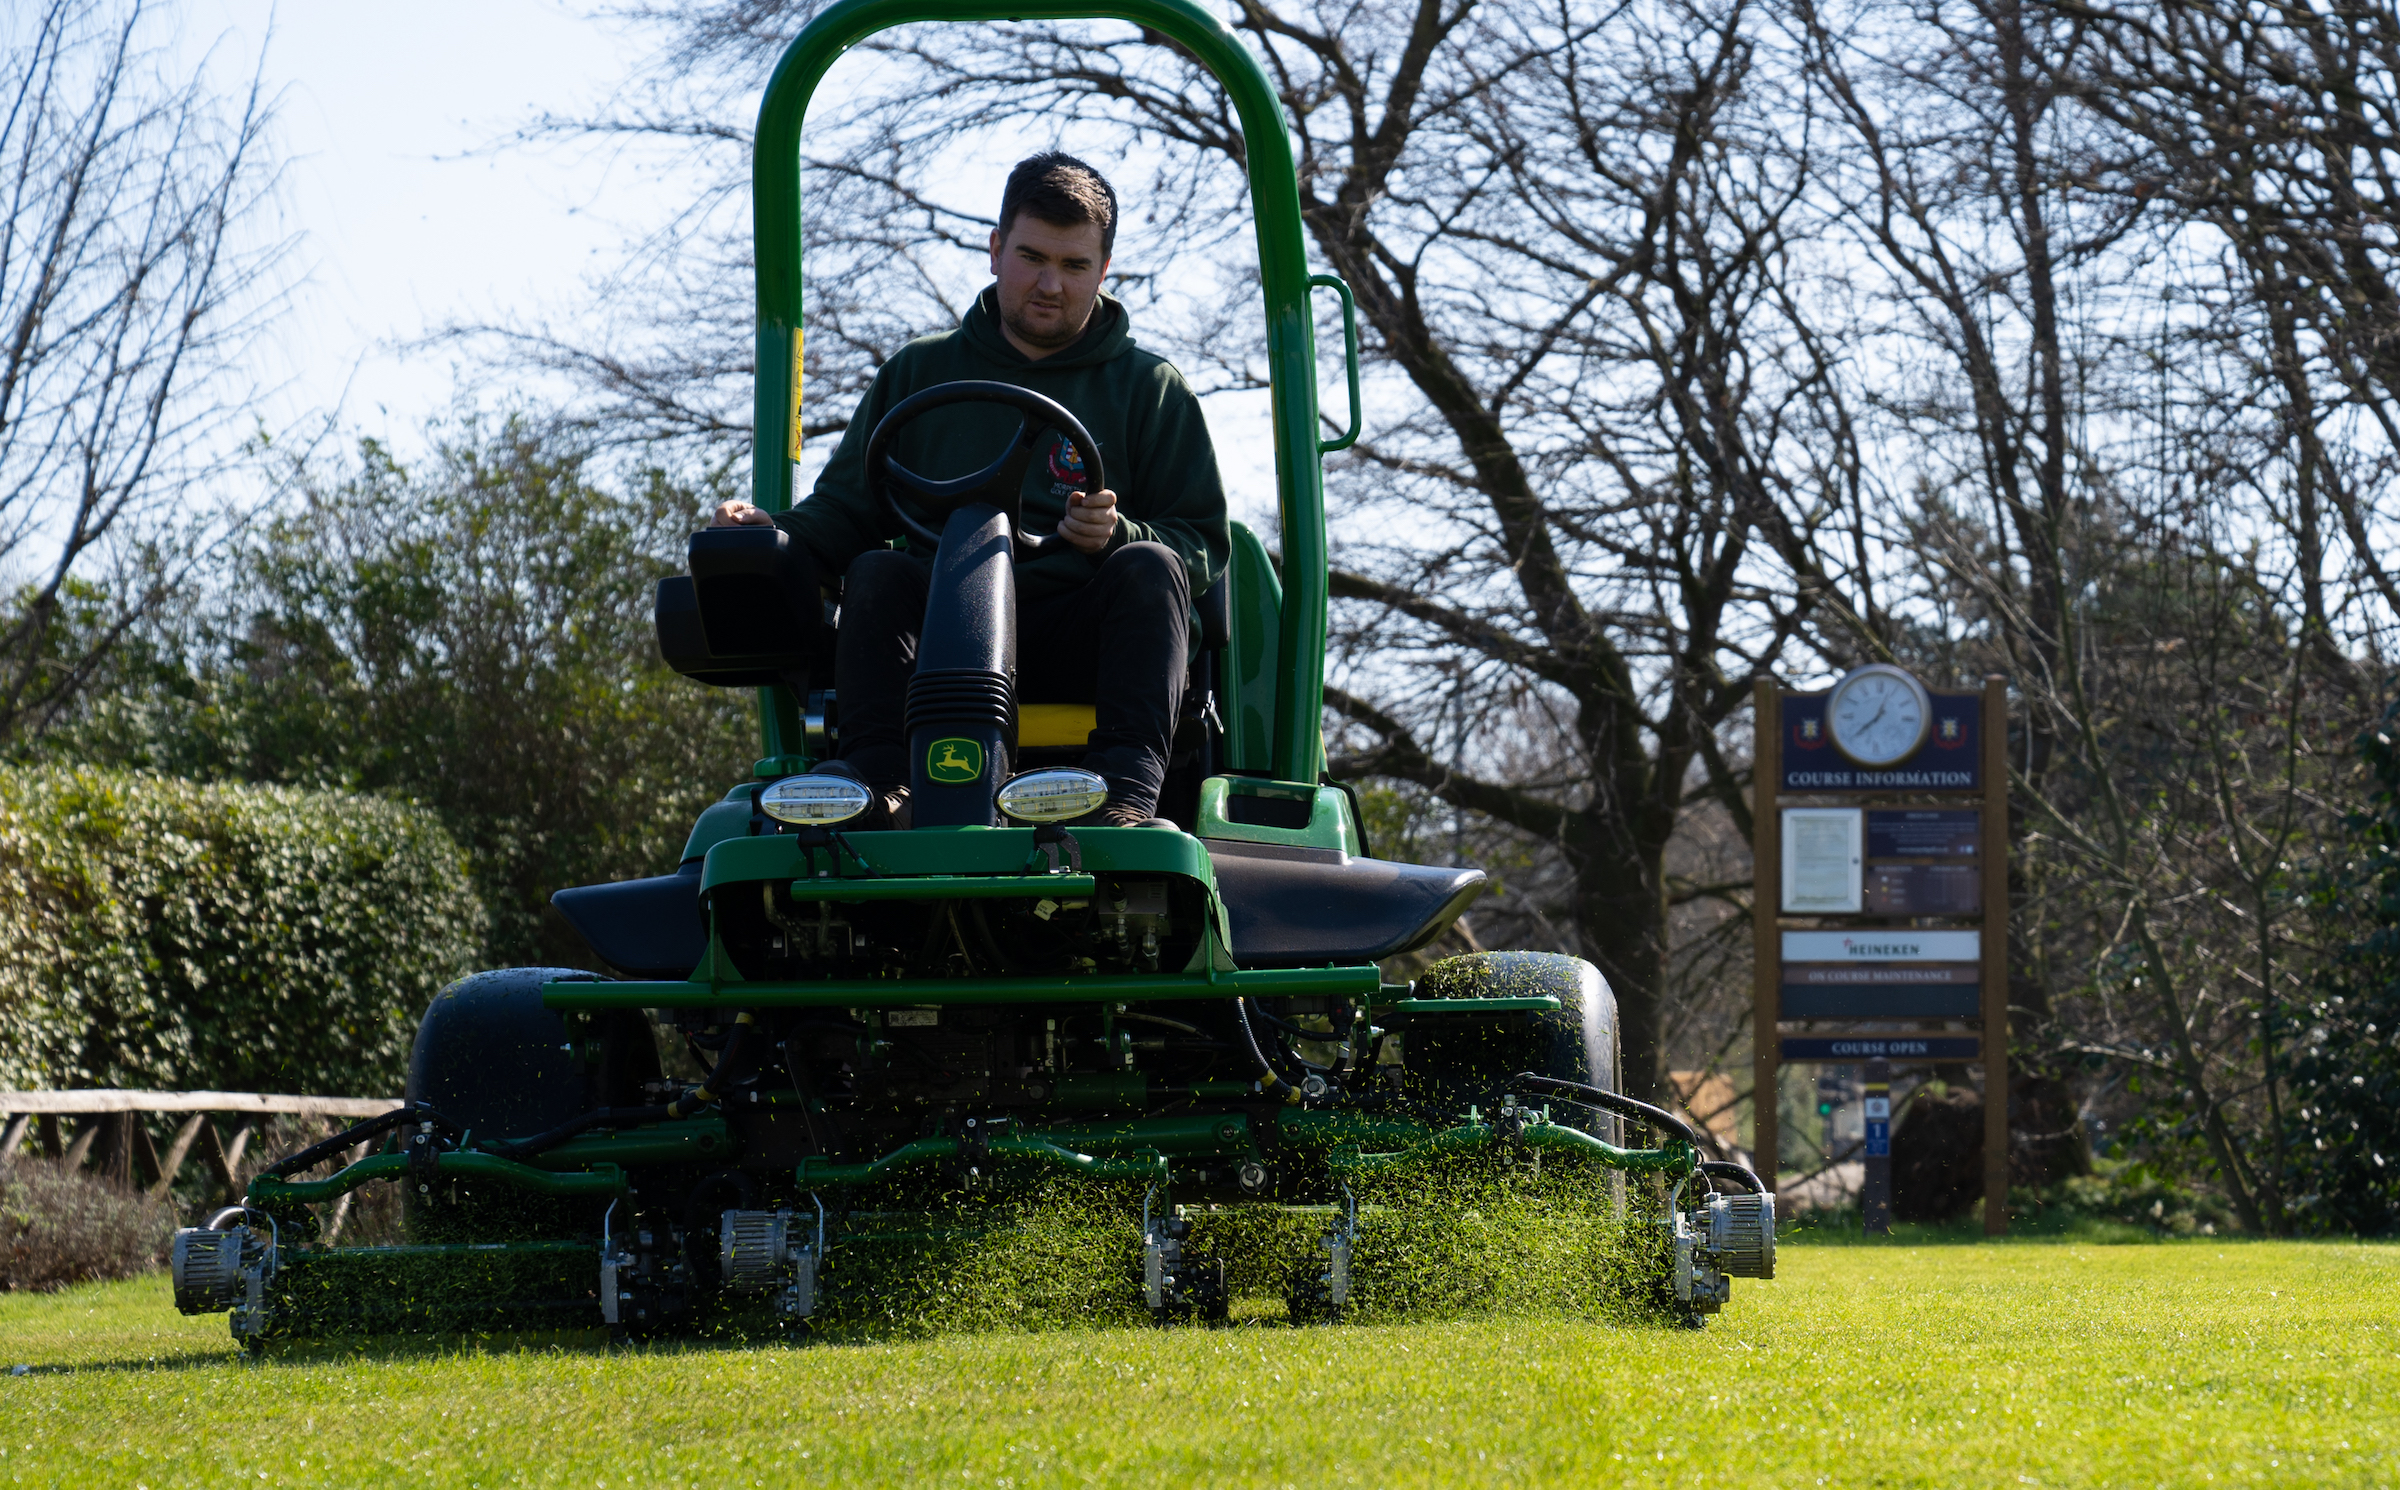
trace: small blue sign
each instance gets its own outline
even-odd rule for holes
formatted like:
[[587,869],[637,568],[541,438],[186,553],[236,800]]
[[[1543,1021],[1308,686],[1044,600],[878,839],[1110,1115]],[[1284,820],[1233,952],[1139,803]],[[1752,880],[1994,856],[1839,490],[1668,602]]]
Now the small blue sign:
[[1870,1120],[1865,1123],[1865,1157],[1890,1157],[1890,1121],[1886,1120]]

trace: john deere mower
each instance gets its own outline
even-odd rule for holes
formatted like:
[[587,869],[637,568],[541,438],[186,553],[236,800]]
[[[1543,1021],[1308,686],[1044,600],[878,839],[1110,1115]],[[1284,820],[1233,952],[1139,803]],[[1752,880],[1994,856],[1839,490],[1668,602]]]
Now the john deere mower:
[[[555,896],[608,974],[545,967],[483,972],[443,990],[418,1026],[403,1106],[271,1166],[234,1206],[173,1242],[175,1298],[185,1313],[227,1312],[241,1341],[415,1328],[611,1328],[633,1336],[701,1328],[737,1315],[800,1331],[874,1277],[844,1260],[896,1235],[971,1232],[976,1206],[1069,1191],[1124,1211],[1126,1293],[1159,1320],[1223,1318],[1228,1260],[1207,1250],[1205,1218],[1248,1212],[1303,1218],[1279,1272],[1295,1319],[1338,1319],[1367,1282],[1375,1180],[1430,1161],[1485,1172],[1600,1177],[1586,1192],[1623,1210],[1630,1176],[1672,1306],[1693,1319],[1722,1307],[1734,1276],[1772,1277],[1774,1199],[1746,1168],[1703,1159],[1699,1139],[1672,1115],[1621,1095],[1615,1001],[1597,970],[1568,956],[1510,952],[1455,957],[1396,984],[1380,968],[1440,938],[1484,887],[1481,872],[1374,858],[1354,795],[1325,780],[1321,720],[1328,582],[1320,456],[1355,439],[1360,419],[1355,311],[1340,280],[1307,274],[1291,144],[1270,80],[1233,35],[1195,0],[839,0],[808,25],[781,58],[761,108],[754,185],[759,315],[755,503],[773,513],[791,504],[802,313],[799,142],[808,97],[843,49],[909,21],[1114,16],[1166,35],[1215,73],[1246,132],[1270,359],[1283,562],[1236,523],[1229,571],[1199,602],[1201,642],[1159,818],[1141,827],[1065,827],[1103,800],[1100,778],[1080,769],[1092,708],[1016,695],[1013,565],[1044,542],[1023,530],[1016,493],[1030,453],[1054,429],[1075,445],[1089,490],[1105,485],[1101,452],[1069,410],[1010,383],[949,383],[902,402],[871,441],[868,477],[934,576],[906,715],[913,776],[909,827],[860,831],[867,789],[810,768],[839,742],[839,701],[829,683],[836,612],[787,534],[770,526],[703,530],[655,600],[662,655],[702,685],[756,688],[763,759],[698,820],[673,872]],[[892,429],[973,402],[1014,408],[1020,435],[974,478],[928,482],[884,458]],[[1348,367],[1349,433],[1321,443],[1310,295],[1318,287],[1340,296]],[[402,1189],[405,1244],[334,1246],[319,1215],[347,1192],[384,1183]]]

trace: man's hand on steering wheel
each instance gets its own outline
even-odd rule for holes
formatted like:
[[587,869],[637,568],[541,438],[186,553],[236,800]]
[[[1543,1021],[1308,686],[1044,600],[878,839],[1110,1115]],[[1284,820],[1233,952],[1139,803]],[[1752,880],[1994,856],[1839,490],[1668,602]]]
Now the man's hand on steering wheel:
[[732,499],[715,507],[710,527],[755,526],[772,526],[772,518],[766,511],[743,499]]
[[1108,546],[1117,524],[1116,496],[1112,491],[1104,489],[1093,493],[1074,492],[1069,495],[1067,509],[1056,529],[1058,535],[1077,550],[1090,555],[1099,555]]
[[[1106,550],[1117,524],[1116,498],[1113,491],[1103,490],[1096,493],[1070,493],[1068,510],[1058,528],[1059,534],[1078,551],[1096,555]],[[734,499],[717,505],[709,525],[713,527],[752,526],[772,526],[770,514],[746,500]]]

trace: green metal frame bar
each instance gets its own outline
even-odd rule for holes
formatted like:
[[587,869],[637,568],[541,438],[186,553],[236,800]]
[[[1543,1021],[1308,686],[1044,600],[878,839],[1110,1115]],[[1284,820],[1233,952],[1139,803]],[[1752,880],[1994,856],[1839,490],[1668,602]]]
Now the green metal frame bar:
[[1361,996],[1380,986],[1378,969],[1370,965],[1356,968],[1236,971],[1206,977],[1177,973],[1091,977],[1035,976],[1008,978],[847,979],[806,982],[550,982],[542,985],[545,1006],[556,1009],[675,1008],[866,1007],[1061,1002],[1134,1002],[1250,996]]
[[[994,1159],[1031,1159],[1094,1179],[1169,1180],[1168,1152],[1188,1159],[1256,1153],[1250,1123],[1228,1115],[1196,1115],[1169,1119],[1134,1119],[1118,1124],[1088,1124],[991,1134],[985,1148]],[[1336,1172],[1357,1173],[1392,1167],[1429,1154],[1479,1152],[1502,1141],[1495,1127],[1478,1122],[1436,1132],[1417,1124],[1350,1114],[1299,1111],[1282,1114],[1276,1123],[1284,1144],[1318,1148],[1320,1159]],[[1526,1124],[1515,1137],[1531,1148],[1570,1153],[1619,1170],[1675,1177],[1695,1172],[1699,1155],[1677,1138],[1656,1149],[1624,1149],[1569,1126],[1544,1121]],[[864,1185],[886,1181],[919,1164],[958,1159],[959,1139],[939,1136],[911,1141],[868,1163],[835,1164],[816,1157],[804,1158],[794,1172],[801,1187]]]
[[[853,883],[874,878],[906,878],[920,883],[933,876],[1002,877],[1040,893],[1069,880],[1066,875],[1029,873],[1028,860],[1039,863],[1033,829],[968,826],[844,834],[850,845],[872,870],[870,876],[851,854],[819,850],[813,860],[792,835],[730,838],[715,844],[706,852],[699,889],[704,893],[727,883],[809,879]],[[1205,847],[1192,836],[1159,828],[1093,828],[1078,830],[1086,874],[1178,874],[1213,886],[1213,868]]]
[[1485,998],[1405,998],[1374,1003],[1376,1009],[1408,1014],[1488,1014],[1514,1012],[1555,1012],[1562,1007],[1561,999],[1551,995],[1523,995]]
[[925,876],[900,879],[802,879],[791,882],[790,895],[796,901],[867,902],[948,899],[1089,899],[1097,893],[1097,882],[1093,875],[1068,873],[1052,875],[980,876]]
[[[1280,501],[1284,590],[1272,749],[1272,774],[1283,780],[1314,781],[1319,777],[1328,583],[1311,294],[1293,148],[1284,109],[1263,67],[1223,23],[1196,0],[837,0],[804,28],[780,58],[762,102],[752,171],[758,310],[753,501],[771,513],[792,505],[803,316],[801,142],[806,107],[829,67],[845,50],[879,31],[914,22],[1109,19],[1133,23],[1175,42],[1220,81],[1239,119],[1251,187],[1267,332],[1272,420]],[[761,754],[770,758],[796,753],[800,745],[791,709],[772,688],[760,690]]]
[[[1103,1157],[1074,1152],[1033,1134],[1004,1134],[988,1139],[987,1151],[993,1159],[1029,1159],[1094,1180],[1138,1180],[1165,1183],[1170,1175],[1165,1157],[1154,1151],[1117,1157]],[[802,1188],[869,1184],[894,1177],[899,1171],[921,1163],[956,1159],[961,1141],[955,1138],[929,1138],[912,1141],[869,1163],[844,1165],[823,1162],[814,1156],[803,1159],[794,1174]]]
[[[1576,1154],[1615,1169],[1677,1177],[1696,1172],[1698,1153],[1680,1139],[1669,1139],[1657,1150],[1624,1149],[1570,1126],[1545,1122],[1527,1123],[1515,1136],[1529,1147]],[[1442,1131],[1406,1149],[1388,1153],[1334,1153],[1327,1158],[1328,1167],[1338,1172],[1367,1172],[1401,1165],[1427,1153],[1471,1152],[1492,1147],[1501,1140],[1495,1128],[1477,1122]]]
[[[628,1192],[624,1174],[613,1164],[595,1165],[589,1173],[554,1173],[489,1154],[467,1151],[438,1154],[435,1162],[441,1177],[495,1180],[536,1193],[556,1197],[621,1198]],[[310,1204],[332,1200],[377,1179],[404,1179],[412,1163],[410,1156],[398,1153],[369,1155],[325,1179],[304,1182],[263,1176],[250,1182],[246,1202],[263,1207],[282,1202]]]
[[597,1258],[601,1249],[596,1241],[518,1240],[498,1242],[427,1244],[397,1244],[355,1247],[292,1247],[283,1268],[355,1261],[379,1262],[415,1258],[487,1258],[494,1255],[579,1255]]

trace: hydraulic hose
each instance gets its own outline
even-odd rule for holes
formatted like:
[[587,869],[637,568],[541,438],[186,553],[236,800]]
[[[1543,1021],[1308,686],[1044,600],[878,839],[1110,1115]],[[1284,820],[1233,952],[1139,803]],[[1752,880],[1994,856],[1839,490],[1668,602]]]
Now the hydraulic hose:
[[[1257,1017],[1274,1027],[1299,1038],[1319,1043],[1338,1044],[1346,1042],[1350,1036],[1340,1029],[1331,1032],[1310,1030],[1261,1009],[1257,1011]],[[1349,1019],[1332,1021],[1338,1026],[1355,1021],[1355,1010],[1346,1011]]]
[[1290,1088],[1269,1061],[1250,1022],[1250,1011],[1247,997],[1235,998],[1236,1019],[1244,1044],[1259,1072],[1259,1090],[1263,1093],[1273,1092],[1279,1086]]
[[455,1141],[463,1132],[460,1126],[427,1106],[421,1104],[415,1107],[404,1107],[371,1118],[347,1130],[277,1161],[262,1172],[262,1176],[278,1178],[297,1173],[391,1129],[415,1123],[430,1123]]
[[698,1088],[686,1093],[667,1105],[665,1115],[672,1118],[688,1115],[719,1100],[728,1084],[738,1074],[737,1063],[746,1050],[756,1021],[754,1013],[746,1010],[737,1014],[733,1031],[710,1074]]
[[1509,1078],[1510,1085],[1574,1094],[1585,1103],[1645,1122],[1658,1131],[1679,1137],[1696,1150],[1704,1147],[1700,1138],[1689,1125],[1662,1109],[1617,1093],[1586,1084],[1545,1077],[1528,1072]]
[[1762,1195],[1768,1192],[1760,1177],[1746,1166],[1726,1161],[1703,1161],[1698,1167],[1699,1172],[1705,1176],[1729,1180],[1746,1188],[1750,1193]]
[[677,1115],[670,1104],[639,1107],[596,1109],[542,1133],[513,1143],[487,1146],[486,1151],[504,1159],[521,1160],[545,1152],[593,1128],[606,1126],[627,1127],[659,1122]]
[[550,1150],[591,1129],[604,1126],[623,1127],[643,1125],[688,1116],[720,1099],[726,1086],[739,1074],[735,1065],[747,1049],[755,1022],[755,1016],[746,1010],[737,1015],[732,1033],[704,1083],[665,1105],[595,1109],[537,1135],[510,1144],[486,1145],[486,1151],[504,1159],[521,1160]]

